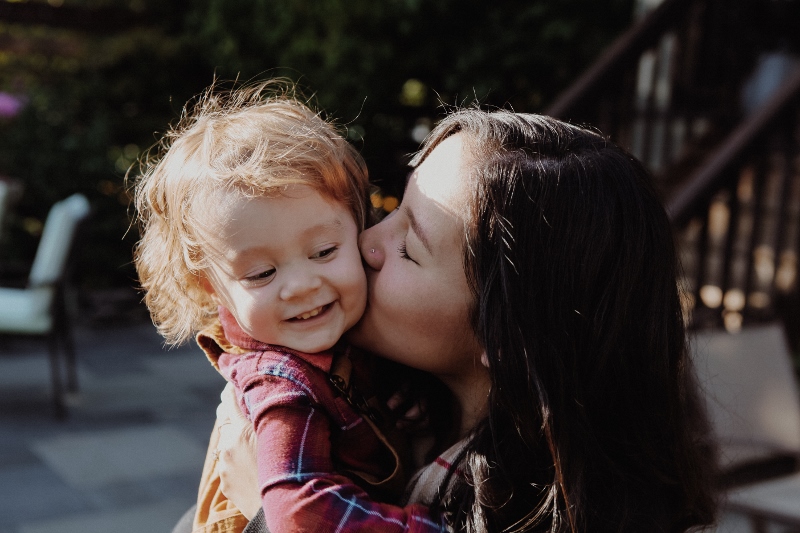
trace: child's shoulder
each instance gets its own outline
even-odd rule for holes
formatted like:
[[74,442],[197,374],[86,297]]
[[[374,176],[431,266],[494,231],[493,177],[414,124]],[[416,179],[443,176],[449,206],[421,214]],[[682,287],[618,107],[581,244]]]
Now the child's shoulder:
[[224,353],[247,353],[229,342],[225,334],[225,331],[219,319],[215,319],[211,324],[196,335],[195,340],[208,359],[215,368],[219,371],[218,359]]

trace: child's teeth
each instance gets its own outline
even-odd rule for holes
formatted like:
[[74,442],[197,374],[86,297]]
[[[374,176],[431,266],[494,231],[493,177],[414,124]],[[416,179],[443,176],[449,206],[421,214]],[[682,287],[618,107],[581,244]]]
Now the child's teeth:
[[305,320],[314,316],[317,316],[320,312],[321,308],[318,308],[308,312],[300,315],[298,318]]

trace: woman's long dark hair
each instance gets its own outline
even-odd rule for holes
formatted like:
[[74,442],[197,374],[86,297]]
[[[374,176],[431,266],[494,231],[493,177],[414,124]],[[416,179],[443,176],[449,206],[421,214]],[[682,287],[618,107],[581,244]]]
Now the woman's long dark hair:
[[467,164],[475,191],[467,225],[465,269],[474,294],[474,327],[487,353],[492,384],[487,417],[477,428],[459,466],[465,478],[456,482],[443,503],[457,531],[677,532],[714,521],[715,507],[712,489],[714,455],[686,344],[684,323],[678,295],[676,259],[670,225],[642,164],[598,134],[545,116],[467,109],[450,114],[437,126],[417,159],[422,160],[442,139],[459,132],[465,135]]

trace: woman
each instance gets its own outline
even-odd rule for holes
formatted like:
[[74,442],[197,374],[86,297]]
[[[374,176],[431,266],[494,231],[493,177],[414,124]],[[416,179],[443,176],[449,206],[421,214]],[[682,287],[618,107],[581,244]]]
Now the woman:
[[451,469],[437,484],[444,490],[422,491],[419,501],[442,511],[455,531],[681,531],[713,521],[715,508],[711,487],[714,457],[687,350],[676,279],[676,262],[669,223],[641,164],[598,134],[542,116],[471,109],[453,112],[436,127],[413,162],[414,170],[399,209],[361,235],[361,250],[368,269],[369,303],[363,319],[349,334],[350,342],[380,356],[433,374],[451,390],[458,407]]

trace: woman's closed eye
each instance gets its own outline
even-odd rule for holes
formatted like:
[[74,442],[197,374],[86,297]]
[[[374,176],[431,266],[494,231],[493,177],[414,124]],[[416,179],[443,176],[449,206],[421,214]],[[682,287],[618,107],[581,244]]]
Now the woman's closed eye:
[[398,252],[403,259],[409,260],[415,263],[415,264],[419,264],[418,262],[411,257],[408,253],[405,240],[404,242],[403,240],[398,248]]

